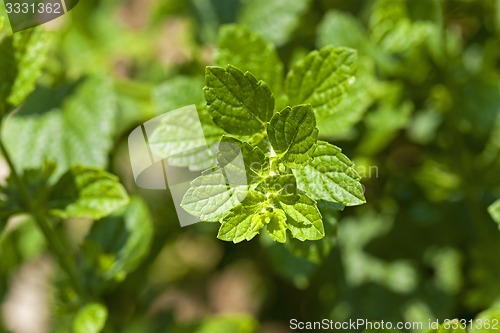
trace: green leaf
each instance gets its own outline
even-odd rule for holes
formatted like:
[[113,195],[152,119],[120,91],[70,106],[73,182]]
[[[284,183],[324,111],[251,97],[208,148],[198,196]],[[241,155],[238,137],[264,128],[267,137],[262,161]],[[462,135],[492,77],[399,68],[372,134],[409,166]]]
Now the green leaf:
[[301,16],[307,11],[310,1],[306,0],[286,1],[288,0],[245,0],[239,20],[239,22],[257,32],[278,46],[285,44],[290,38],[292,34],[299,25]]
[[314,51],[310,53],[303,59],[294,65],[286,77],[285,86],[286,93],[288,96],[290,105],[307,104],[311,104],[316,114],[318,120],[325,118],[334,113],[338,104],[339,104],[349,88],[355,81],[357,54],[355,50],[341,47],[336,48],[332,47],[325,47],[318,51]]
[[321,137],[330,138],[339,138],[349,136],[353,129],[352,127],[362,119],[365,113],[374,102],[377,96],[376,93],[379,88],[380,83],[375,79],[375,68],[372,60],[365,57],[360,60],[359,67],[356,78],[356,81],[350,89],[347,96],[337,105],[336,110],[332,115],[322,121],[318,122],[318,128]]
[[316,121],[313,110],[310,105],[300,105],[292,108],[288,107],[273,116],[267,129],[269,140],[275,152],[287,165],[292,166],[303,164],[309,160],[318,136],[318,131],[316,127]]
[[[252,184],[260,181],[267,171],[269,167],[269,158],[257,147],[253,147],[249,144],[227,136],[223,136],[219,145],[218,160],[219,166],[225,169],[226,177],[227,177],[229,171],[235,175],[246,174],[246,183]],[[243,163],[238,163],[236,159],[241,158],[243,159]],[[228,170],[227,168],[232,168],[232,170]]]
[[291,205],[281,202],[280,204],[287,217],[287,221],[288,227],[293,237],[302,241],[307,240],[315,240],[323,238],[325,235],[322,218],[315,201],[304,194],[300,194],[298,201]]
[[236,243],[246,240],[248,241],[258,234],[265,224],[265,221],[261,214],[255,214],[255,209],[243,206],[235,208],[232,212],[227,215],[218,232],[217,238],[227,241],[232,241]]
[[[385,52],[394,53],[402,53],[417,50],[419,45],[423,44],[432,32],[432,22],[420,20],[413,22],[410,19],[407,6],[409,3],[404,0],[377,0],[373,6],[369,24],[371,33],[371,40]],[[426,9],[429,10],[434,0],[428,4]]]
[[71,168],[63,175],[51,190],[48,206],[50,207],[52,214],[64,218],[74,217],[99,219],[109,215],[127,204],[129,199],[126,191],[120,183],[117,177],[104,171],[98,169],[81,166],[76,166]]
[[89,277],[88,282],[93,291],[99,292],[106,287],[108,281],[121,281],[131,272],[136,269],[149,252],[153,237],[153,222],[147,205],[139,197],[132,197],[130,202],[122,211],[100,220],[94,222],[82,246],[85,258],[82,269]]
[[66,86],[51,88],[40,87],[29,97],[20,110],[6,120],[2,138],[10,152],[16,166],[20,169],[35,168],[42,164],[44,160],[56,161],[57,167],[56,174],[60,175],[71,166],[80,165],[95,167],[106,167],[108,163],[108,155],[112,147],[115,128],[115,116],[116,112],[113,88],[109,81],[98,79],[89,79],[75,86]]
[[205,108],[199,108],[196,115],[193,116],[194,110],[189,109],[184,112],[167,113],[163,115],[158,125],[147,138],[152,152],[159,156],[166,156],[169,165],[180,167],[189,167],[190,170],[196,171],[200,171],[214,166],[215,158],[214,154],[211,148],[220,138],[224,132],[217,127],[212,121],[208,112]]
[[15,50],[13,45],[13,41],[12,37],[8,38],[4,38],[0,43],[0,71],[1,75],[0,84],[0,120],[8,112],[13,110],[15,108],[8,104],[9,95],[11,94],[11,90],[16,78],[17,74],[17,66],[15,56]]
[[204,103],[203,91],[204,81],[202,77],[195,77],[177,76],[163,83],[154,90],[153,94],[153,98],[155,113],[159,115],[185,106],[194,104],[198,105]]
[[491,216],[495,222],[499,225],[499,230],[500,228],[500,199],[493,203],[488,207],[488,211]]
[[108,312],[107,308],[103,305],[99,303],[91,303],[86,305],[81,309],[80,309],[75,318],[73,324],[73,331],[76,333],[98,333],[102,331],[106,322],[108,316]]
[[249,135],[264,131],[266,124],[272,117],[274,110],[274,99],[271,92],[266,84],[261,81],[257,81],[253,75],[247,72],[245,74],[238,69],[232,66],[227,66],[226,69],[215,67],[206,67],[206,86],[204,90],[209,112],[212,115],[214,123],[230,134],[241,135]]
[[252,190],[242,202],[241,205],[236,206],[224,219],[218,233],[217,237],[222,240],[229,241],[236,243],[246,240],[248,241],[258,234],[268,221],[269,219],[263,205],[266,200],[265,195]]
[[286,221],[287,221],[286,215],[284,211],[280,209],[275,209],[273,212],[269,213],[269,221],[267,225],[267,232],[272,239],[280,243],[285,243],[287,239],[286,233],[287,229],[287,225]]
[[206,107],[198,107],[199,111],[198,113],[205,139],[208,146],[208,150],[203,148],[201,149],[195,149],[179,153],[169,158],[169,162],[171,165],[189,167],[190,170],[196,171],[200,171],[209,167],[213,167],[216,159],[213,151],[224,132],[224,131],[214,124],[212,119]]
[[282,173],[275,175],[269,176],[263,179],[256,189],[268,197],[272,199],[277,198],[288,203],[292,203],[298,200],[298,192],[297,185],[295,177],[289,168]]
[[283,75],[283,65],[273,45],[258,34],[244,27],[235,25],[230,25],[222,28],[219,35],[216,63],[219,66],[224,67],[231,64],[244,72],[248,71],[254,75],[257,79],[264,81],[275,95],[279,93],[282,89]]
[[13,44],[16,51],[15,58],[16,56],[17,75],[8,98],[8,102],[14,106],[18,105],[33,91],[36,82],[44,64],[45,64],[46,58],[50,44],[50,35],[42,29],[35,28],[30,30],[13,34]]
[[307,193],[315,200],[321,200],[332,201],[343,204],[347,206],[358,205],[365,202],[363,187],[359,181],[360,177],[354,168],[352,163],[346,156],[341,153],[341,149],[328,143],[319,141],[316,149],[313,154],[313,159],[308,165],[293,170],[296,177],[299,189]]
[[474,321],[473,319],[472,325],[469,325],[470,329],[469,328],[469,333],[492,333],[497,332],[500,324],[500,305],[492,305],[494,306],[480,313],[476,317]]
[[236,206],[244,199],[247,194],[247,186],[231,186],[227,184],[227,179],[221,169],[217,171],[202,175],[191,182],[191,186],[185,194],[181,203],[181,207],[189,213],[205,221],[218,221],[228,214],[230,210]]
[[3,39],[0,44],[0,73],[2,73],[0,88],[0,118],[7,112],[21,104],[24,100],[33,90],[42,68],[45,63],[47,54],[50,44],[50,35],[41,28],[29,29],[31,30],[16,33],[12,36]]
[[371,45],[366,32],[360,22],[355,17],[348,13],[331,9],[324,17],[318,28],[318,37],[317,42],[320,47],[324,47],[330,45],[338,47],[341,46],[356,49],[360,52],[366,53]]

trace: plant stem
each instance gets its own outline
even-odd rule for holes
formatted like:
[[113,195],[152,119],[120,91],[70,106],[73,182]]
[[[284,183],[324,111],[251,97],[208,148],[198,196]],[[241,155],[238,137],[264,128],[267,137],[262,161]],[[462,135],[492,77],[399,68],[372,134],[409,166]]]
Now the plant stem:
[[37,225],[45,238],[49,248],[56,259],[60,266],[66,273],[75,291],[81,296],[83,296],[83,289],[78,276],[76,267],[64,248],[61,243],[46,217],[31,203],[30,196],[21,178],[17,172],[12,159],[2,140],[0,140],[0,151],[4,157],[10,169],[11,175],[20,193],[22,202],[25,208],[33,217]]

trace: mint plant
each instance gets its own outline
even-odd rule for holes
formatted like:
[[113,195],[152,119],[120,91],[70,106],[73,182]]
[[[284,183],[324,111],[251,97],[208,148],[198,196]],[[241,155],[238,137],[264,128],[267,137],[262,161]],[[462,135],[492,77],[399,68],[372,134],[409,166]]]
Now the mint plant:
[[[244,71],[229,63],[226,67],[212,66],[206,68],[206,86],[204,90],[207,110],[212,119],[203,118],[222,130],[215,165],[193,181],[190,189],[186,192],[181,205],[187,212],[205,221],[222,223],[217,238],[235,243],[254,238],[264,228],[275,241],[282,243],[287,241],[287,233],[299,240],[318,240],[325,236],[322,217],[317,205],[319,199],[347,206],[359,205],[365,202],[360,177],[349,159],[341,153],[341,149],[327,142],[318,140],[317,120],[328,117],[345,96],[348,88],[354,81],[356,52],[352,49],[327,47],[309,54],[290,69],[282,88],[280,75],[283,67],[273,47],[255,33],[240,27],[230,26],[222,34],[222,44],[230,45],[226,40],[249,41],[245,48],[262,49],[266,56],[267,63],[259,64],[259,59],[246,59],[245,50],[237,50],[238,54],[234,59],[235,65],[244,64],[255,69],[264,68],[263,73]],[[224,170],[236,156],[240,152],[243,159],[246,183],[235,186],[228,185]],[[231,52],[226,49],[219,54],[219,62],[232,62]],[[269,84],[257,78],[261,76],[268,78]],[[277,90],[273,93],[270,86]]]
[[[42,27],[12,35],[3,4],[0,8],[0,216],[0,332],[20,331],[29,310],[44,313],[21,303],[23,292],[36,297],[31,285],[48,285],[46,301],[40,303],[52,317],[36,331],[57,333],[252,332],[286,330],[290,323],[286,318],[343,320],[358,317],[429,323],[442,318],[482,321],[482,327],[467,326],[466,332],[494,332],[483,324],[500,319],[499,303],[500,143],[500,45],[500,1],[396,0],[351,1],[267,0],[236,1],[176,0],[152,2],[98,0],[77,5],[70,18],[44,31]],[[204,172],[188,190],[183,206],[206,222],[180,229],[176,219],[178,196],[172,204],[177,178],[170,184],[173,191],[143,191],[133,184],[126,139],[131,130],[157,116],[174,117],[169,111],[195,103],[209,149],[192,139],[197,117],[175,119],[148,139],[151,150],[173,149],[176,155],[167,157],[169,166]],[[341,211],[346,203],[364,202],[347,184],[359,184],[348,160],[334,143],[355,161],[367,187],[366,205]],[[224,315],[227,296],[237,292],[242,315]],[[220,226],[220,238],[243,241],[235,245],[215,239]],[[38,264],[52,266],[50,281]],[[244,98],[227,99],[224,88]],[[302,139],[289,141],[293,128]],[[313,242],[299,239],[321,237],[321,226],[325,237]],[[204,85],[211,100],[207,108]],[[218,76],[232,83],[223,86]],[[386,307],[373,306],[382,299]]]

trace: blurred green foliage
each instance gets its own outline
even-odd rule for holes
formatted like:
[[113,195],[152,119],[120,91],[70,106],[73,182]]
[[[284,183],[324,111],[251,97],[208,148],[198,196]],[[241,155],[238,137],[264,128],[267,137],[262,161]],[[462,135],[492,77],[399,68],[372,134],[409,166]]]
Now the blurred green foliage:
[[[0,303],[7,304],[13,297],[13,285],[22,269],[52,253],[54,274],[49,279],[50,332],[91,331],[113,332],[287,332],[290,318],[307,321],[327,318],[337,321],[360,318],[397,322],[499,317],[500,287],[500,233],[498,228],[500,189],[500,0],[376,0],[362,1],[324,0],[296,1],[274,0],[177,0],[154,1],[83,0],[68,14],[50,25],[11,35],[2,4],[0,8],[0,104],[2,161],[9,155],[19,174],[0,181]],[[312,50],[334,45],[358,50],[356,80],[341,103],[328,110],[332,114],[317,124],[321,138],[339,146],[353,159],[365,185],[366,206],[343,209],[319,201],[327,236],[320,241],[275,243],[266,236],[236,245],[216,240],[217,226],[203,223],[180,229],[169,192],[144,191],[135,186],[129,165],[126,139],[130,130],[157,115],[188,104],[202,104],[205,66],[228,62],[279,87],[281,76]],[[240,24],[275,45],[283,68],[272,65],[275,75],[259,77],[262,68],[276,62],[264,47],[231,57],[244,49],[246,36],[233,37],[226,24]],[[109,185],[122,195],[118,201],[103,202],[100,196],[84,202],[100,214],[79,214],[87,210],[71,207],[71,186],[75,186],[74,200],[85,189],[105,193]],[[80,167],[98,174],[81,183],[75,178],[62,188],[57,209],[48,205],[53,187]],[[0,331],[5,331],[18,319],[2,316]],[[253,54],[268,56],[269,62],[254,61]],[[494,332],[483,328],[466,328],[470,332]]]

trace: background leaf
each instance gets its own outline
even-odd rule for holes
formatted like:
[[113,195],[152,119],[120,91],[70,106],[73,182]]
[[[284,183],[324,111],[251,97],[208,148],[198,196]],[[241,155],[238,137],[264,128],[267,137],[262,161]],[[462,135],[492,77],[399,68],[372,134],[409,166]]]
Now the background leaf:
[[230,64],[238,68],[244,72],[248,71],[254,75],[258,80],[263,80],[270,88],[272,92],[276,95],[280,93],[282,89],[283,75],[283,65],[273,45],[258,34],[244,27],[235,25],[231,25],[222,28],[219,34],[218,47],[216,59],[216,65],[224,67]]
[[26,31],[17,33],[12,36],[4,38],[0,41],[0,70],[2,83],[0,85],[0,118],[7,112],[21,104],[26,97],[34,90],[36,82],[44,65],[50,44],[50,35],[40,28],[37,28]]
[[318,40],[317,42],[320,47],[324,47],[330,45],[337,47],[347,47],[358,50],[361,53],[365,53],[369,51],[370,47],[370,41],[364,28],[355,17],[345,12],[335,10],[331,10],[325,15],[318,28]]
[[196,77],[178,76],[168,80],[155,88],[152,96],[156,115],[160,115],[173,110],[193,104],[198,105],[204,104],[203,92],[204,82],[203,77]]
[[87,80],[75,86],[63,86],[51,89],[41,87],[30,96],[19,112],[7,120],[2,136],[18,168],[22,169],[41,165],[45,159],[56,162],[58,176],[67,170],[70,166],[81,165],[96,167],[103,167],[107,165],[109,153],[112,147],[115,125],[115,102],[112,84],[107,80],[93,78]]
[[49,197],[49,205],[52,214],[65,218],[74,217],[99,219],[111,214],[128,203],[128,196],[126,191],[119,182],[117,177],[99,169],[76,166],[71,168],[64,174],[54,186]]
[[284,0],[245,0],[239,18],[239,22],[249,27],[263,36],[278,46],[285,44],[289,40],[290,36],[298,26],[301,18],[309,6],[309,0],[299,0],[292,2]]
[[108,314],[107,308],[103,305],[98,303],[91,303],[84,306],[77,314],[75,318],[73,327],[75,333],[97,333],[101,332],[104,327]]
[[318,51],[314,51],[309,54],[303,59],[295,64],[287,75],[285,85],[286,94],[288,95],[290,105],[307,104],[311,104],[319,121],[336,112],[336,107],[341,101],[348,89],[355,82],[355,76],[357,56],[356,51],[348,48],[341,48],[325,47]]

